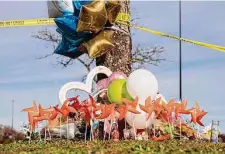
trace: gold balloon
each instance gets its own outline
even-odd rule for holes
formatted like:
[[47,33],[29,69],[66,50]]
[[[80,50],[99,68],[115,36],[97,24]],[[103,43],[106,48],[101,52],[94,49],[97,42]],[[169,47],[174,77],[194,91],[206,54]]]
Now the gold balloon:
[[112,0],[108,1],[106,5],[106,9],[108,17],[108,19],[111,24],[115,23],[117,17],[120,11],[121,7],[120,1],[119,1]]
[[82,6],[79,17],[78,25],[77,26],[77,30],[78,32],[85,31],[90,31],[94,33],[96,33],[100,31],[105,25],[107,21],[107,14],[105,6],[105,1],[103,0],[94,0],[94,1],[88,4]]
[[112,39],[114,32],[113,30],[104,30],[102,31],[96,36],[92,39],[84,43],[83,44],[84,48],[85,46],[88,52],[89,57],[91,58],[95,58],[100,56],[106,53],[107,51],[113,47],[114,47]]

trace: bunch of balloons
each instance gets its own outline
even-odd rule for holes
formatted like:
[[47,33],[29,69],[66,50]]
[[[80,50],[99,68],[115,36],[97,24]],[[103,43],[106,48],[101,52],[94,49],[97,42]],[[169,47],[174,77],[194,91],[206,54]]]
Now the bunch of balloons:
[[54,6],[63,14],[60,16],[55,18],[55,22],[58,27],[56,31],[62,35],[62,39],[61,42],[56,49],[54,53],[62,55],[72,58],[76,58],[84,53],[88,53],[90,58],[94,58],[102,55],[114,46],[113,43],[113,37],[114,31],[109,28],[114,24],[119,13],[121,7],[120,5],[120,1],[116,1],[94,0],[72,0],[68,1],[53,1]]
[[[156,96],[158,92],[158,82],[155,76],[150,72],[144,69],[140,69],[133,71],[128,77],[122,72],[114,72],[109,78],[99,81],[97,85],[100,87],[108,89],[107,93],[109,101],[112,103],[121,105],[123,103],[123,98],[132,101],[137,97],[138,97],[138,104],[144,105],[145,103],[146,98],[150,96],[151,98],[155,99]],[[147,121],[145,117],[146,117],[146,113],[140,109],[139,105],[138,107],[137,105],[137,110],[141,112],[138,114],[133,114],[132,112],[128,112],[126,115],[126,119],[128,123],[132,126],[133,124],[137,129],[141,129],[145,128],[147,122],[148,126],[150,123],[150,121]]]

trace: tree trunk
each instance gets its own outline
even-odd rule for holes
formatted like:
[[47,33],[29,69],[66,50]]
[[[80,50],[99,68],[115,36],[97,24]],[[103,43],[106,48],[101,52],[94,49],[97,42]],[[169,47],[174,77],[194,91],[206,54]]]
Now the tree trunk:
[[[127,32],[127,34],[123,32],[119,31],[115,31],[114,40],[114,48],[108,52],[104,55],[96,59],[96,65],[99,66],[105,66],[112,70],[113,72],[117,71],[121,71],[128,75],[131,73],[131,69],[132,49],[132,44],[130,32],[130,27],[122,25],[118,25],[119,27]],[[121,12],[127,13],[130,14],[130,1],[128,0],[123,0],[125,1],[121,1]],[[122,120],[118,122],[119,128],[120,138],[124,137],[123,136],[123,130],[125,127],[125,122],[126,121]],[[98,76],[98,80],[100,80],[107,77],[101,74],[99,75]],[[101,130],[98,132],[103,132],[103,123],[101,123],[99,129]],[[100,138],[102,138],[104,134],[100,134]]]

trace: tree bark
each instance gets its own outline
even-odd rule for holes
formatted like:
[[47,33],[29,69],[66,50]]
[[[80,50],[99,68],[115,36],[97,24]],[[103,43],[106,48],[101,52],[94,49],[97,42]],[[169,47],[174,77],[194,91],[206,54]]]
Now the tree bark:
[[[113,72],[117,71],[121,71],[125,73],[127,76],[131,73],[131,69],[132,49],[132,42],[130,32],[130,28],[131,27],[118,24],[118,26],[121,30],[122,29],[127,32],[128,33],[126,33],[119,31],[115,31],[114,38],[113,37],[115,47],[113,48],[104,55],[96,59],[96,66],[105,66],[112,70]],[[121,1],[121,12],[127,13],[130,14],[130,1],[128,0],[123,0],[125,1]],[[122,120],[118,122],[119,128],[120,138],[123,138],[123,130],[125,127],[125,122],[126,121]],[[107,77],[101,74],[99,75],[98,76],[98,80],[100,80],[105,78]],[[102,122],[99,129],[101,130],[98,132],[102,132],[104,131],[100,129],[103,129],[104,125]],[[100,134],[100,138],[102,138],[104,134]]]

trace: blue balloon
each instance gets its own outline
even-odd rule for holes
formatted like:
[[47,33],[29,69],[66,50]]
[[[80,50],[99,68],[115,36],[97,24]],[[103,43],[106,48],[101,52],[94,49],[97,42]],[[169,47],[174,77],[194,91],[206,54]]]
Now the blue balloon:
[[63,34],[62,39],[60,43],[54,52],[54,53],[66,56],[72,58],[76,58],[83,54],[84,53],[76,49],[81,45],[82,41],[83,43],[83,38],[77,40],[73,40],[68,37],[65,34],[64,36]]
[[81,9],[83,5],[89,4],[89,3],[93,1],[91,0],[73,0],[73,3],[74,9],[80,10]]
[[55,22],[58,28],[65,33],[70,34],[75,32],[77,27],[78,20],[74,15],[70,14],[63,14],[63,15],[54,19]]

